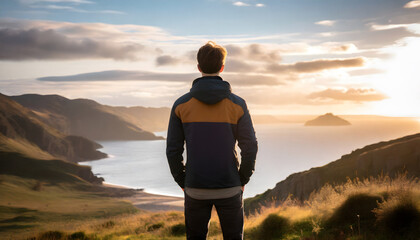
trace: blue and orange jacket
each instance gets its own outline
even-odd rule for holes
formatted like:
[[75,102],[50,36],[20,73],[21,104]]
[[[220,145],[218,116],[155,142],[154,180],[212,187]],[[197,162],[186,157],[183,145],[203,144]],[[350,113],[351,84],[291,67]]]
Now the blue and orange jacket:
[[[172,175],[180,187],[216,189],[238,186],[244,186],[249,180],[254,170],[257,151],[257,143],[251,118],[245,101],[231,92],[230,84],[218,76],[206,76],[194,80],[191,91],[175,101],[171,111],[167,137],[167,146],[166,153]],[[241,161],[240,166],[235,147],[237,141],[241,152]],[[186,165],[183,161],[184,143],[186,143],[187,153]]]

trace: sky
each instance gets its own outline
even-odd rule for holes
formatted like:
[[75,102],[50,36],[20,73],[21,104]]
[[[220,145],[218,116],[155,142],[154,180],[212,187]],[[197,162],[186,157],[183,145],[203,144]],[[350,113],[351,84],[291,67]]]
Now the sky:
[[174,101],[190,89],[192,81],[201,76],[197,70],[196,54],[199,47],[211,40],[225,47],[228,54],[222,78],[231,84],[233,92],[246,100],[251,113],[258,114],[304,115],[331,112],[335,114],[372,114],[390,116],[409,116],[420,117],[420,87],[418,62],[420,46],[420,0],[316,0],[153,0],[1,0],[0,5],[0,94],[17,95],[29,93],[48,94],[57,94],[70,98],[89,98],[108,105],[125,106],[171,107]]

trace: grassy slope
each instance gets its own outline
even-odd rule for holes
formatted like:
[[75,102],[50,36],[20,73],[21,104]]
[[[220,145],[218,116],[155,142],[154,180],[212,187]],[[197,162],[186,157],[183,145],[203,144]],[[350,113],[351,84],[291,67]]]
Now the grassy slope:
[[92,100],[86,99],[68,99],[58,95],[49,95],[27,94],[23,95],[9,97],[38,114],[38,117],[43,118],[45,122],[54,127],[67,134],[82,136],[89,139],[102,140],[147,140],[162,139],[150,132],[146,131],[118,116],[118,112],[107,111],[104,106]]
[[101,183],[102,179],[95,177],[91,171],[91,168],[87,166],[83,166],[65,161],[53,159],[54,160],[44,160],[27,157],[21,154],[13,152],[0,152],[0,174],[7,174],[43,181],[47,181],[53,183],[67,182],[70,183]]
[[38,189],[39,183],[37,180],[2,174],[0,177],[0,191],[3,195],[0,199],[0,233],[1,239],[17,239],[32,236],[38,232],[57,229],[56,226],[62,225],[72,222],[74,227],[85,224],[91,219],[95,219],[124,214],[137,212],[138,210],[129,203],[105,197],[99,192],[92,191],[78,190],[79,186],[74,183],[66,183],[52,184],[44,181]]
[[381,174],[387,174],[393,177],[402,172],[407,171],[408,175],[419,177],[420,171],[419,159],[420,153],[420,134],[415,134],[409,136],[385,142],[376,143],[356,150],[349,154],[343,156],[339,159],[324,166],[311,169],[303,172],[295,173],[289,176],[284,180],[276,184],[276,187],[254,197],[246,199],[245,204],[246,208],[251,212],[270,202],[274,199],[280,202],[284,200],[291,194],[300,200],[307,200],[312,192],[319,189],[326,184],[342,184],[346,182],[348,178],[352,179],[357,177],[362,179]]
[[[154,240],[163,239],[172,240],[185,239],[185,236],[176,236],[170,232],[174,225],[183,223],[183,212],[165,212],[157,213],[139,212],[132,214],[124,214],[131,210],[123,211],[125,205],[119,205],[111,201],[104,201],[93,194],[80,193],[76,191],[63,191],[52,186],[48,186],[40,192],[30,190],[35,182],[15,177],[2,176],[0,190],[6,192],[11,188],[15,196],[16,203],[5,203],[0,200],[0,229],[7,227],[7,234],[14,231],[20,232],[18,236],[24,237],[37,236],[50,230],[54,230],[69,235],[80,230],[91,239],[145,239]],[[395,179],[385,177],[362,181],[354,180],[334,187],[327,185],[311,196],[309,200],[303,204],[290,198],[280,206],[266,207],[259,214],[248,216],[245,220],[245,239],[277,239],[296,240],[304,239],[308,240],[357,239],[389,239],[388,232],[394,229],[381,228],[377,225],[378,217],[370,220],[363,220],[363,213],[351,209],[350,216],[341,213],[348,223],[328,225],[329,219],[338,213],[338,209],[352,196],[359,194],[365,194],[382,198],[384,208],[408,193],[420,212],[420,185],[418,179],[411,179],[401,176]],[[221,232],[216,214],[213,211],[208,240],[222,239]],[[279,216],[287,221],[282,223],[274,222],[266,224],[269,215]],[[358,232],[357,214],[361,214],[360,236]],[[275,238],[271,236],[281,228],[280,237]],[[19,204],[31,205],[31,209],[24,208]],[[0,234],[7,240],[6,234],[3,230]],[[39,198],[42,198],[41,204],[37,204]],[[58,202],[63,198],[68,201]],[[380,203],[376,209],[382,208]],[[28,202],[29,197],[34,200]]]
[[43,121],[40,117],[30,110],[24,107],[10,98],[0,93],[0,151],[15,152],[23,153],[28,156],[44,159],[51,159],[52,154],[54,158],[65,159],[71,161],[93,160],[105,157],[107,155],[96,150],[100,145],[82,137],[72,136],[68,136],[47,123],[47,121]]
[[112,195],[131,194],[128,190],[122,190],[118,192],[91,183],[99,180],[91,172],[89,167],[67,162],[60,160],[44,160],[32,158],[14,152],[0,152],[0,233],[1,239],[19,239],[37,232],[55,229],[55,225],[74,222],[86,223],[86,220],[139,212],[136,208],[129,203],[108,196]]
[[18,139],[20,140],[4,137],[6,136],[0,135],[0,152],[9,153],[19,153],[26,157],[40,159],[50,160],[55,158],[49,153],[40,149],[38,146],[34,145],[23,139]]

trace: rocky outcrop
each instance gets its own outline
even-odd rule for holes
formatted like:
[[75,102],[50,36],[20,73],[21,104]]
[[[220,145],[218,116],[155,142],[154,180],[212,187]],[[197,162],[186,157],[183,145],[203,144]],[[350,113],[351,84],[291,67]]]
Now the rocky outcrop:
[[327,113],[325,114],[320,116],[312,120],[305,122],[305,126],[340,126],[351,125],[350,122],[332,114],[333,113]]
[[375,177],[382,174],[393,177],[399,173],[405,173],[409,176],[420,177],[420,133],[389,141],[373,144],[356,150],[349,154],[343,156],[339,159],[324,166],[293,174],[277,184],[273,189],[269,189],[264,193],[246,200],[246,206],[248,211],[255,210],[273,200],[280,202],[284,200],[290,195],[299,200],[303,201],[309,198],[310,194],[328,183],[333,185],[345,183],[348,178],[353,179],[357,177],[361,179],[368,178],[372,176]]
[[99,144],[95,142],[89,140],[83,137],[77,136],[66,136],[65,139],[69,142],[70,142],[73,148],[73,149],[78,155],[81,159],[78,161],[91,160],[95,160],[107,157],[107,154],[103,153],[99,151],[92,151],[92,149],[98,149],[103,147]]
[[68,135],[76,135],[85,137],[89,139],[100,140],[147,140],[164,139],[153,134],[153,133],[143,130],[135,124],[126,120],[122,117],[118,115],[118,111],[111,111],[109,107],[104,106],[92,100],[86,99],[77,99],[71,100],[58,95],[48,95],[27,94],[23,95],[10,97],[15,101],[32,110],[41,118],[50,125]]

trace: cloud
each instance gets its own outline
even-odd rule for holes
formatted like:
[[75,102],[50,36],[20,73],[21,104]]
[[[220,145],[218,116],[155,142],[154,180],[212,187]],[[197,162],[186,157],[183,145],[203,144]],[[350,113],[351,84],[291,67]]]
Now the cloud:
[[373,101],[379,101],[383,100],[387,98],[387,96],[383,94],[377,92],[373,89],[364,89],[350,88],[346,90],[333,89],[329,88],[322,91],[312,93],[307,96],[309,99],[314,99],[323,100],[328,99],[344,101],[366,102]]
[[235,6],[243,7],[248,6],[251,6],[249,4],[239,1],[235,2],[232,4]]
[[[282,59],[279,54],[279,50],[274,49],[274,50],[262,44],[251,44],[242,46],[238,45],[230,44],[225,46],[227,50],[228,54],[227,60],[225,66],[225,71],[230,72],[252,72],[258,70],[258,64],[277,63]],[[187,51],[185,54],[177,56],[166,55],[157,57],[156,60],[156,66],[172,66],[184,63],[187,64],[196,64],[197,60],[196,59],[197,50],[192,51]]]
[[291,72],[300,73],[310,73],[333,69],[344,68],[355,67],[359,67],[363,66],[365,62],[364,58],[358,57],[359,58],[339,59],[320,59],[311,61],[301,62],[297,62],[293,64],[272,64],[267,67],[268,72],[277,73],[293,73]]
[[18,2],[24,3],[22,4],[27,4],[44,3],[64,3],[81,4],[93,4],[94,2],[86,0],[21,0]]
[[265,4],[259,3],[255,4],[256,7],[265,7]]
[[181,63],[182,60],[173,57],[169,55],[164,55],[156,58],[156,65],[159,66],[176,65],[180,63]]
[[251,86],[249,87],[258,86],[271,86],[284,85],[284,82],[279,81],[276,77],[263,75],[261,74],[247,74],[243,73],[239,74],[233,73],[223,73],[222,76],[225,80],[229,82],[233,85],[242,86]]
[[357,47],[353,44],[349,43],[351,44],[341,44],[337,46],[330,46],[329,48],[329,52],[333,53],[336,52],[342,53],[343,52],[349,52],[356,51],[357,49]]
[[281,57],[279,53],[280,50],[270,48],[262,44],[251,44],[244,46],[242,46],[231,44],[224,46],[227,50],[228,54],[228,58],[230,57],[231,58],[246,59],[250,61],[271,62],[276,62],[281,61]]
[[153,59],[158,55],[164,55],[156,50],[156,43],[164,41],[175,41],[180,38],[172,35],[157,27],[138,25],[119,25],[100,23],[77,23],[35,20],[24,20],[0,18],[0,60],[4,60],[61,59],[59,60],[98,59],[133,60],[148,59]]
[[362,76],[369,75],[382,74],[387,72],[381,69],[370,68],[368,69],[361,69],[349,71],[350,76]]
[[188,81],[195,78],[200,75],[197,73],[161,73],[141,71],[135,71],[113,70],[108,71],[94,72],[73,75],[61,76],[54,76],[38,78],[37,80],[41,81],[62,82],[68,82],[91,81],[138,81],[136,80],[145,81],[162,81],[179,82],[183,82]]
[[419,8],[420,6],[420,0],[415,0],[411,1],[405,4],[404,7],[405,8]]
[[246,62],[238,59],[232,58],[227,58],[225,65],[225,71],[230,72],[253,72],[256,70],[256,66],[251,64],[249,64]]
[[111,14],[125,14],[124,12],[112,10],[86,10],[75,6],[79,6],[83,4],[95,4],[95,2],[86,0],[20,0],[21,3],[28,6],[28,7],[37,9],[56,10],[65,10],[80,13],[88,13]]
[[411,24],[392,24],[384,25],[372,24],[371,27],[372,30],[376,30],[377,31],[393,29],[400,28],[406,28]]
[[68,37],[54,30],[45,30],[31,29],[27,30],[5,29],[0,29],[0,60],[6,60],[55,59],[65,60],[68,59],[99,59],[134,60],[137,58],[135,54],[144,49],[143,45],[134,43],[126,44],[113,44],[112,42],[98,41],[88,38],[77,39]]
[[314,23],[318,25],[329,26],[333,26],[336,22],[337,21],[329,20],[323,20],[321,21],[316,22]]
[[80,13],[90,13],[109,14],[125,14],[125,12],[118,11],[112,10],[86,10],[72,6],[64,5],[57,5],[51,4],[49,5],[31,5],[32,8],[42,9],[53,10],[65,10]]
[[[81,82],[104,81],[150,81],[173,82],[180,82],[189,83],[200,76],[199,72],[193,73],[166,73],[158,72],[136,71],[114,70],[109,71],[93,72],[73,75],[61,76],[51,76],[39,78],[36,80],[46,82]],[[283,83],[278,81],[277,78],[270,76],[247,74],[224,73],[223,78],[227,81],[239,86],[273,85],[282,85]]]

